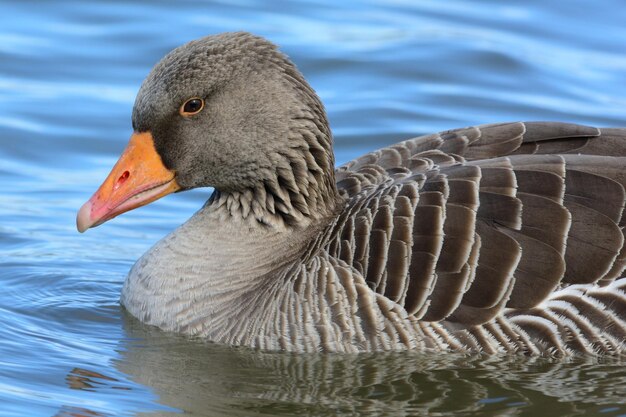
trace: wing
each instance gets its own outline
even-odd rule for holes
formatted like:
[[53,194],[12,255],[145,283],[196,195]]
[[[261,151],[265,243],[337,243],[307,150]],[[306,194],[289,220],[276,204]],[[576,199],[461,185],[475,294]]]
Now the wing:
[[485,323],[496,317],[506,308],[524,311],[538,305],[557,289],[573,284],[596,283],[606,286],[620,276],[626,266],[623,229],[626,222],[623,216],[626,180],[626,129],[602,129],[563,123],[541,122],[520,122],[470,127],[411,139],[363,156],[336,169],[338,187],[349,202],[337,222],[327,249],[329,254],[356,269],[373,291],[404,307],[408,313],[423,321],[445,321],[467,326]]

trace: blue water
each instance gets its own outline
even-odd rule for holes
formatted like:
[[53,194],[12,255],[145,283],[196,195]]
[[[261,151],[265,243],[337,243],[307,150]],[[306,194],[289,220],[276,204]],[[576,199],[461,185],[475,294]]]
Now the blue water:
[[575,415],[626,416],[626,366],[617,358],[573,358],[565,360],[420,354],[375,354],[358,356],[274,354],[217,346],[170,335],[145,327],[124,314],[117,301],[129,266],[154,242],[188,218],[208,196],[206,189],[174,195],[80,235],[74,230],[75,212],[105,177],[131,134],[130,115],[135,93],[148,70],[170,49],[205,34],[244,29],[268,37],[290,55],[325,102],[335,136],[339,164],[370,150],[420,134],[473,124],[515,120],[562,120],[602,126],[626,126],[626,9],[622,1],[508,2],[378,0],[362,4],[324,0],[277,2],[255,0],[219,1],[91,1],[87,2],[3,0],[0,4],[0,416],[83,416],[178,415],[184,412],[194,416],[247,415],[494,415]]

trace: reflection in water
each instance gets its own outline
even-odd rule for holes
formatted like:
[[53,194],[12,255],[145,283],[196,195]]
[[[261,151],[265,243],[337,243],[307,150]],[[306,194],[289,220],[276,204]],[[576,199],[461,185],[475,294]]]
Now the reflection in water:
[[[125,326],[128,336],[121,347],[121,359],[117,365],[119,371],[126,374],[135,382],[151,387],[164,405],[196,415],[248,415],[252,412],[268,415],[328,415],[347,414],[408,416],[417,415],[445,415],[481,412],[481,415],[522,415],[545,403],[548,396],[553,398],[545,408],[545,415],[574,415],[592,410],[611,416],[626,412],[626,408],[618,405],[626,394],[626,371],[620,359],[581,357],[558,360],[515,356],[474,356],[408,353],[348,355],[317,354],[299,355],[260,352],[203,343],[168,334],[141,324],[127,314]],[[606,385],[606,379],[614,380],[615,384]],[[151,415],[176,415],[163,412]]]
[[74,226],[76,211],[106,175],[124,147],[132,128],[130,120],[135,94],[147,72],[171,48],[209,33],[245,29],[270,38],[291,56],[324,100],[335,136],[337,163],[342,163],[370,151],[419,134],[482,123],[517,120],[560,120],[600,126],[624,126],[626,102],[625,69],[626,8],[620,0],[591,1],[549,2],[542,1],[504,2],[377,0],[366,2],[324,0],[283,2],[254,0],[224,1],[71,1],[1,0],[0,5],[0,415],[4,417],[131,416],[155,410],[179,416],[176,410],[192,411],[192,415],[335,415],[339,414],[438,415],[480,414],[503,415],[598,415],[614,417],[626,412],[621,404],[626,378],[615,360],[572,359],[564,363],[513,357],[477,358],[409,354],[352,356],[267,354],[191,342],[128,323],[123,330],[118,301],[123,280],[134,261],[156,241],[188,219],[208,198],[206,189],[179,194],[126,215],[85,235],[78,235]]
[[127,387],[111,385],[112,382],[117,382],[117,379],[103,375],[97,372],[79,368],[75,368],[65,377],[69,388],[73,389],[90,391],[94,391],[106,384],[116,389],[128,390],[131,389]]
[[52,417],[108,417],[109,415],[93,411],[85,408],[71,407],[64,407]]

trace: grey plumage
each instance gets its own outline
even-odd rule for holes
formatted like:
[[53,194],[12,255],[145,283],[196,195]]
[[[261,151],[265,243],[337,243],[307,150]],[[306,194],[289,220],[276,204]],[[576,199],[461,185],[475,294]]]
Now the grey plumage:
[[[623,352],[626,339],[626,278],[621,278],[626,262],[623,233],[626,178],[626,129],[603,129],[556,122],[504,123],[463,128],[411,139],[365,155],[333,170],[332,138],[321,102],[292,64],[266,40],[240,33],[206,38],[175,50],[158,65],[141,87],[134,113],[134,125],[153,132],[159,153],[188,188],[211,185],[217,189],[205,207],[141,258],[133,268],[122,291],[122,304],[139,319],[167,330],[196,335],[221,343],[300,352],[321,350],[343,352],[413,349],[564,354],[572,352],[607,353]],[[208,111],[192,123],[176,119],[163,108],[174,108],[188,96],[206,97]],[[255,105],[234,105],[248,94]]]
[[[626,151],[626,130],[611,130],[611,140],[618,134],[623,138],[611,150],[595,144],[604,140],[604,134],[597,129],[558,123],[509,123],[468,128],[413,139],[394,146],[410,149],[405,159],[390,166],[380,162],[381,151],[363,157],[368,163],[390,169],[396,165],[407,166],[412,159],[429,160],[402,178],[389,181],[392,175],[382,176],[370,189],[350,194],[350,201],[358,201],[366,194],[376,194],[378,205],[370,203],[369,207],[379,207],[381,201],[392,206],[400,198],[384,199],[396,187],[417,183],[420,194],[436,193],[441,197],[435,206],[445,210],[435,210],[437,221],[427,220],[429,224],[442,224],[439,234],[412,234],[412,250],[422,248],[420,241],[432,240],[432,235],[443,236],[444,245],[430,245],[430,258],[437,258],[437,266],[429,272],[422,270],[394,277],[395,268],[386,268],[387,279],[413,281],[433,282],[428,298],[421,296],[417,307],[414,300],[420,295],[408,294],[411,312],[424,321],[440,321],[466,337],[474,332],[484,332],[489,322],[522,323],[514,332],[529,331],[538,339],[548,337],[540,333],[550,330],[549,340],[529,340],[539,351],[606,350],[599,342],[605,337],[603,327],[583,331],[572,323],[561,323],[562,312],[545,317],[551,302],[565,305],[559,294],[566,293],[573,313],[579,300],[572,296],[574,288],[582,292],[602,291],[589,305],[588,315],[608,311],[619,323],[615,326],[624,327],[624,316],[620,314],[624,279],[609,286],[623,271],[623,261],[620,256],[624,241],[620,224],[624,203],[624,166]],[[341,183],[367,167],[356,160],[339,168],[337,177]],[[454,156],[454,160],[446,160],[434,151],[443,149]],[[541,155],[542,149],[560,149],[561,155]],[[363,241],[369,243],[386,235],[378,233]],[[365,277],[374,291],[383,294],[378,285]],[[482,350],[490,339],[481,338],[476,347]],[[586,155],[586,146],[594,150],[595,156]],[[349,262],[349,256],[330,253]],[[394,227],[409,227],[400,222],[393,222]],[[570,341],[571,333],[576,334],[576,342]],[[569,284],[590,284],[581,288]],[[475,218],[466,211],[475,209]],[[403,234],[393,229],[387,233]],[[538,144],[523,149],[525,144]],[[498,340],[503,335],[491,335]],[[471,253],[474,246],[479,254]],[[604,297],[605,303],[595,302]]]

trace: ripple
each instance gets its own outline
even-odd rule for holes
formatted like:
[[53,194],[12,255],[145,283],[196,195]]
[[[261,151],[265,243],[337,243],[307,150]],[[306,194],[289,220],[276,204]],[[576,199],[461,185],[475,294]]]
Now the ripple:
[[132,321],[118,304],[119,292],[128,269],[149,246],[188,218],[209,197],[210,189],[170,196],[152,205],[136,210],[80,236],[75,231],[75,213],[110,170],[131,133],[130,114],[137,89],[152,65],[169,50],[188,40],[220,31],[249,30],[272,39],[293,58],[325,102],[335,137],[337,162],[342,163],[373,149],[421,134],[480,123],[515,120],[550,119],[609,126],[626,125],[626,52],[626,10],[618,0],[608,0],[601,6],[581,0],[563,4],[532,1],[519,6],[498,2],[378,0],[357,7],[353,1],[308,0],[278,3],[249,0],[201,2],[186,0],[175,3],[141,1],[45,2],[9,0],[0,4],[0,369],[0,397],[3,415],[61,416],[174,415],[180,413],[226,415],[444,415],[475,414],[618,415],[626,413],[622,403],[626,378],[620,360],[583,358],[555,361],[514,357],[480,357],[379,354],[356,356],[316,355],[279,355],[222,347],[165,334]]

